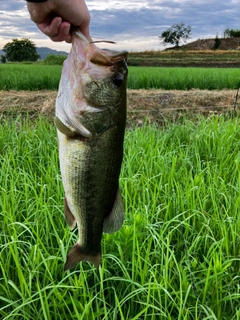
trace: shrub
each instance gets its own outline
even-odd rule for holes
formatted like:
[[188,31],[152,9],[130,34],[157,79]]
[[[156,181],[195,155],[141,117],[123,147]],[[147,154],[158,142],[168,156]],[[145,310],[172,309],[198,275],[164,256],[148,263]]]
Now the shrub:
[[44,61],[44,64],[51,65],[62,65],[64,61],[67,57],[66,55],[48,55]]
[[214,41],[214,43],[213,50],[217,50],[220,46],[221,44],[221,39],[218,38],[218,35],[217,35]]
[[1,61],[2,63],[6,63],[6,56],[5,55],[1,55]]

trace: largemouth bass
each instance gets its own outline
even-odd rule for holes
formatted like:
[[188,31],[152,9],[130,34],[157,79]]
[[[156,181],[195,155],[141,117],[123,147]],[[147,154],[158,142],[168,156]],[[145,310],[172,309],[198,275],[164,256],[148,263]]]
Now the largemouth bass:
[[77,224],[79,236],[78,241],[69,251],[65,265],[64,270],[72,269],[81,261],[90,261],[98,268],[101,260],[101,241],[103,232],[111,233],[120,229],[124,219],[124,207],[119,187],[119,177],[123,155],[123,147],[126,118],[126,108],[127,52],[104,51],[89,41],[76,29],[73,34],[72,49],[64,63],[56,104],[56,112],[55,123],[58,135],[60,167],[63,185],[65,193],[64,210],[66,221],[72,230]]

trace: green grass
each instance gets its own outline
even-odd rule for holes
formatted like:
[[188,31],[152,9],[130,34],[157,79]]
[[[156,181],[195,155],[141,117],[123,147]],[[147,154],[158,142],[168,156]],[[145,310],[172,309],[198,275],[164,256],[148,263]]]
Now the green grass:
[[77,232],[70,232],[63,215],[63,192],[58,164],[56,131],[51,121],[40,117],[35,121],[20,116],[16,118],[1,119],[0,136],[0,291],[0,318],[25,320],[74,319],[180,319],[233,319],[240,320],[240,281],[239,276],[240,256],[240,135],[238,119],[226,120],[222,117],[199,120],[197,124],[187,121],[180,125],[170,125],[163,129],[146,125],[141,128],[134,128],[126,132],[125,153],[120,182],[125,204],[126,217],[124,225],[117,233],[104,235],[102,243],[103,257],[101,269],[97,270],[89,263],[81,263],[74,271],[63,273],[63,266],[67,252],[77,239]]
[[[129,67],[128,86],[129,89],[153,89],[180,90],[201,89],[215,90],[228,89],[236,89],[239,87],[240,79],[240,72],[238,68],[180,68],[144,67]],[[40,90],[44,89],[49,90],[57,90],[61,73],[61,66],[57,65],[45,65],[31,64],[27,65],[19,64],[0,64],[0,90]]]
[[170,68],[156,67],[130,67],[128,83],[128,87],[132,89],[157,89],[176,90],[205,89],[210,90],[233,89],[237,89],[240,83],[240,74],[239,69],[233,68],[186,68],[174,67]]
[[39,90],[57,90],[59,83],[61,72],[62,67],[58,65],[47,65],[47,66],[40,64],[0,64],[0,90],[28,90],[32,91]]

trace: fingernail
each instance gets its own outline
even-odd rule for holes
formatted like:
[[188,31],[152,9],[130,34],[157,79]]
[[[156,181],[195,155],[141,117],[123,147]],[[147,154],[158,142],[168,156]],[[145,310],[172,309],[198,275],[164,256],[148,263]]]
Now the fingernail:
[[70,28],[70,26],[65,26],[63,30],[63,34],[65,35],[69,34]]
[[60,17],[57,21],[57,28],[59,28],[62,22],[62,19]]

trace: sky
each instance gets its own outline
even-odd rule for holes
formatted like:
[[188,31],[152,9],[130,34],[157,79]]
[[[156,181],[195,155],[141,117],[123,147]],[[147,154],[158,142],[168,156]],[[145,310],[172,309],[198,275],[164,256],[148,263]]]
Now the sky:
[[[183,22],[186,26],[190,25],[192,29],[190,42],[194,41],[198,39],[221,37],[223,36],[223,32],[226,28],[235,29],[240,29],[239,12],[240,14],[239,0],[229,0],[227,1],[215,0],[148,0],[144,1],[140,0],[85,0],[91,15],[90,32],[93,40],[108,40],[116,42],[116,44],[101,44],[100,47],[109,48],[117,50],[139,51],[152,50],[161,50],[165,48],[160,42],[158,37],[161,33],[174,24]],[[0,49],[14,38],[28,38],[34,42],[37,47],[47,47],[58,50],[69,52],[71,45],[64,42],[57,43],[50,40],[46,35],[42,34],[31,20],[24,0],[0,0]]]

